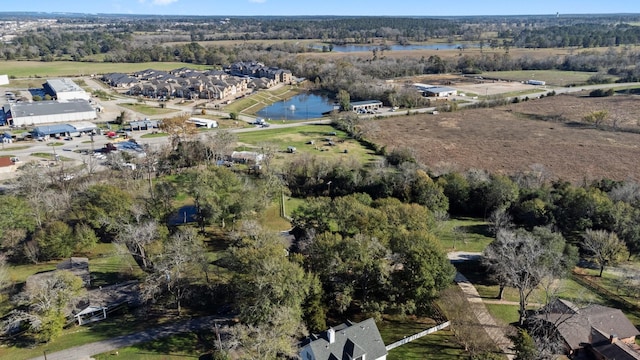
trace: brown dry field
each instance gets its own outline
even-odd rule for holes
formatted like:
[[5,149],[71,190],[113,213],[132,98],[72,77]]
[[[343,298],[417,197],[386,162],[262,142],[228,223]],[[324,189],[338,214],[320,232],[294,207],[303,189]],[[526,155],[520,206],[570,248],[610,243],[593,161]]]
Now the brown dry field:
[[640,130],[637,122],[640,117],[640,97],[631,95],[618,95],[608,98],[589,98],[582,95],[561,95],[489,109],[468,109],[452,113],[426,114],[392,118],[371,122],[370,139],[377,144],[386,145],[388,149],[405,147],[413,150],[418,161],[428,166],[436,173],[481,169],[510,175],[529,171],[534,164],[542,164],[554,179],[562,179],[576,183],[604,178],[620,180],[640,179],[640,134],[627,131],[611,131],[599,130],[582,123],[581,118],[593,110],[608,110],[610,119],[618,118],[625,129]]

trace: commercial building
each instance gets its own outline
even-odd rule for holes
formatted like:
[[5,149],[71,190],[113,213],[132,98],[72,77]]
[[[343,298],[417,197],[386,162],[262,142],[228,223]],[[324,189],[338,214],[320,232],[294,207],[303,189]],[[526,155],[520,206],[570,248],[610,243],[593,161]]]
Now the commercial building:
[[374,111],[380,109],[383,105],[384,104],[380,101],[376,100],[365,100],[367,101],[352,102],[351,105],[351,110],[358,113],[364,113]]
[[51,97],[60,101],[79,99],[87,100],[87,101],[91,98],[90,94],[86,92],[79,86],[76,83],[69,79],[52,79],[44,83],[43,87],[46,93],[50,95]]
[[87,100],[79,100],[61,101],[42,101],[34,102],[10,103],[4,106],[4,111],[6,115],[6,120],[9,125],[18,126],[32,126],[51,123],[61,123],[93,120],[97,118],[96,110],[91,106]]

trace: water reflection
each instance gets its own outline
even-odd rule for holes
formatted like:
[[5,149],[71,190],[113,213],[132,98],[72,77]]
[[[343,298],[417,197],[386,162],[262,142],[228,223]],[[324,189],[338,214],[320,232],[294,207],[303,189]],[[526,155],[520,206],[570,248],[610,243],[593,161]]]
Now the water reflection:
[[277,120],[303,120],[323,117],[324,113],[330,112],[334,108],[333,101],[323,95],[303,93],[295,96],[289,99],[275,103],[270,106],[264,108],[257,112],[258,116],[268,119]]

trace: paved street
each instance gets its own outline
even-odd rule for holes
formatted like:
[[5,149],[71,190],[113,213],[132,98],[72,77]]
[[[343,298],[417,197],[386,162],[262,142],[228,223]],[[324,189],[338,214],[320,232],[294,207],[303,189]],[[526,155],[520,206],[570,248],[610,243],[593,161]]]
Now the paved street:
[[[150,329],[140,332],[71,348],[57,352],[47,353],[46,360],[88,360],[94,355],[114,351],[121,348],[166,337],[175,334],[214,328],[216,321],[228,321],[228,318],[208,316],[174,323]],[[45,355],[41,356],[30,360],[45,360]]]

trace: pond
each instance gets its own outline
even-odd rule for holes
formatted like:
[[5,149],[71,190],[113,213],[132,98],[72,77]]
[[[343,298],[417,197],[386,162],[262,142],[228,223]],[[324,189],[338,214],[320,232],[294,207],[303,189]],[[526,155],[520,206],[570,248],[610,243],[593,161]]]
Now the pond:
[[[386,51],[411,50],[446,50],[457,49],[462,46],[466,48],[478,48],[480,44],[426,44],[424,45],[388,45]],[[375,48],[382,48],[378,45],[334,45],[332,51],[333,52],[356,52],[371,51]],[[323,45],[314,45],[313,48],[321,50],[323,49]]]
[[281,120],[303,120],[323,117],[325,113],[332,111],[334,108],[334,102],[325,96],[314,94],[308,94],[307,93],[297,95],[289,99],[275,103],[258,111],[257,115],[266,119]]

